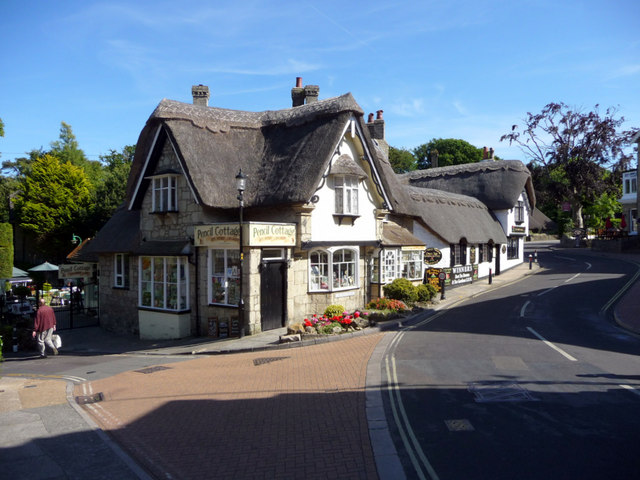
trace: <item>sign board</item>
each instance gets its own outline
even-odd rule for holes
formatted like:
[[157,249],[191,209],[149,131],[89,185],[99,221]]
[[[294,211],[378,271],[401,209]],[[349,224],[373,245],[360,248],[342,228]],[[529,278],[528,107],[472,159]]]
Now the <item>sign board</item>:
[[465,265],[453,267],[449,269],[445,269],[445,271],[449,271],[449,277],[446,283],[450,285],[457,285],[467,283],[471,283],[478,278],[478,265]]
[[436,268],[427,268],[425,271],[425,282],[435,287],[438,292],[441,290],[440,281],[440,276],[446,277],[446,275],[442,269]]
[[513,235],[514,234],[522,235],[526,234],[526,227],[522,226],[512,226],[511,230]]
[[83,278],[92,277],[94,269],[94,264],[90,263],[82,263],[80,264],[65,264],[59,265],[58,274],[58,279],[73,278]]
[[[295,246],[296,242],[296,224],[272,223],[258,223],[248,222],[243,224],[243,243],[247,246],[254,246],[265,247],[269,246],[278,247],[286,247]],[[233,248],[237,249],[239,245],[240,232],[239,223],[217,223],[219,224],[199,225],[194,225],[194,246],[199,247],[226,248]]]
[[441,261],[442,257],[442,253],[439,249],[431,247],[426,249],[424,255],[424,262],[429,265],[434,265]]

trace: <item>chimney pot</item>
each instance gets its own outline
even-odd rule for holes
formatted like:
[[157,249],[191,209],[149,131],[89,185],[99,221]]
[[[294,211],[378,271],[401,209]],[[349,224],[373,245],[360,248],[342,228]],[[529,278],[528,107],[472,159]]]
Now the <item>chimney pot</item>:
[[374,115],[373,113],[369,113],[368,118],[368,123],[372,123],[374,120]]
[[488,149],[485,145],[483,148],[483,150],[482,159],[484,160],[488,159]]
[[489,150],[489,157],[490,159],[494,159],[494,150],[495,149],[491,148]]
[[302,77],[296,77],[296,87],[298,88],[302,88]]
[[208,106],[210,95],[209,87],[201,84],[197,85],[193,85],[192,90],[193,104],[195,105]]
[[296,86],[291,89],[292,105],[294,107],[304,105],[305,95],[304,89],[302,86],[302,77],[296,77]]
[[377,120],[383,120],[383,110],[377,110]]

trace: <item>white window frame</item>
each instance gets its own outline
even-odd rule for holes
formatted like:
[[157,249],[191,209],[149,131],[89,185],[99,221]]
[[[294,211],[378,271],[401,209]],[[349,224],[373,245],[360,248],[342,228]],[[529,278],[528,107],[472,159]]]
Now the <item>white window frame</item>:
[[[360,257],[358,248],[346,247],[341,246],[324,249],[315,249],[309,253],[308,287],[310,292],[323,292],[340,291],[359,288],[360,284],[359,275],[359,263]],[[344,259],[344,255],[348,253],[352,255],[352,260],[348,261]]]
[[113,286],[117,288],[127,288],[129,285],[129,258],[128,254],[120,253],[115,253],[114,256],[114,279]]
[[400,277],[400,249],[389,249],[385,248],[382,255],[381,278],[383,284],[391,283],[395,279]]
[[[424,250],[402,250],[401,255],[402,256],[401,267],[402,277],[411,280],[421,280],[423,277],[423,264]],[[409,275],[413,269],[413,275],[414,276]]]
[[[139,278],[138,283],[139,287],[138,298],[139,307],[157,310],[176,312],[189,310],[189,266],[187,257],[179,256],[140,256],[139,261]],[[171,303],[172,298],[175,303]]]
[[337,175],[334,178],[335,202],[335,214],[342,215],[359,215],[359,206],[358,202],[359,198],[359,177],[346,175],[345,176]]
[[[240,277],[239,273],[240,257],[239,249],[212,248],[208,250],[208,256],[207,260],[208,266],[208,302],[212,305],[216,305],[237,306],[240,298],[239,293],[239,287]],[[215,263],[218,254],[221,254],[222,266],[222,271],[216,268]]]
[[178,175],[171,174],[152,177],[152,212],[162,213],[163,212],[178,212],[178,190],[177,186],[178,180]]

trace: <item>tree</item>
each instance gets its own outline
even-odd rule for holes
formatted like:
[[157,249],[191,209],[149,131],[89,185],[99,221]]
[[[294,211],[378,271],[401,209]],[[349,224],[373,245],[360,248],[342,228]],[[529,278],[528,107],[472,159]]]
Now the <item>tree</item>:
[[75,166],[68,162],[62,163],[55,157],[47,154],[39,158],[32,163],[29,175],[24,178],[16,198],[16,206],[19,212],[19,225],[36,236],[42,250],[47,254],[59,257],[66,252],[68,242],[74,229],[78,227],[86,216],[86,212],[90,200],[89,183],[83,170],[79,167]]
[[500,140],[517,144],[534,165],[542,167],[557,204],[567,200],[572,206],[574,227],[584,228],[582,210],[584,205],[592,203],[604,193],[613,193],[617,187],[615,175],[605,175],[604,170],[611,169],[620,171],[628,166],[632,157],[624,149],[629,143],[633,131],[617,132],[624,121],[624,117],[616,118],[616,111],[610,108],[601,116],[596,105],[594,111],[586,113],[573,109],[562,103],[549,103],[536,115],[527,113],[522,132],[518,130],[518,125],[513,125],[510,133],[503,135]]
[[405,173],[416,169],[416,159],[411,152],[403,148],[399,149],[391,146],[389,148],[389,161],[395,173]]
[[482,160],[482,150],[461,139],[434,139],[413,149],[413,153],[417,161],[417,169],[426,169],[432,167],[431,154],[437,152],[439,167],[478,162]]
[[[13,239],[13,231],[12,226],[8,223],[0,223],[0,277],[5,279],[13,277],[13,264],[14,260]],[[3,284],[2,288],[4,288]]]
[[100,181],[102,170],[101,162],[88,160],[83,150],[79,148],[79,145],[70,125],[61,121],[59,140],[51,142],[51,149],[49,153],[59,159],[63,163],[70,162],[72,165],[80,167],[84,170],[91,185],[91,188],[95,188]]

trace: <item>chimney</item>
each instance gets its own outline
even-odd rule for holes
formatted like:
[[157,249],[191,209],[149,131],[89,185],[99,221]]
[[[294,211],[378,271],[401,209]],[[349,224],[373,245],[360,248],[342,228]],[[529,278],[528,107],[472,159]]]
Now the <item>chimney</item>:
[[319,91],[319,86],[317,85],[306,85],[304,88],[304,93],[307,105],[308,104],[313,103],[318,101]]
[[296,86],[291,89],[292,105],[294,107],[300,106],[304,104],[305,96],[304,88],[302,86],[302,77],[296,77]]
[[439,153],[437,149],[433,149],[430,153],[430,164],[431,168],[438,168],[439,164]]
[[192,86],[192,90],[193,102],[194,105],[208,106],[208,102],[210,97],[209,87],[201,84]]
[[491,148],[489,150],[489,158],[490,160],[494,160],[494,150],[495,149]]
[[385,139],[385,123],[383,119],[383,110],[378,110],[376,113],[376,118],[377,119],[373,120],[373,114],[369,114],[367,126],[369,130],[369,133],[372,139],[376,140],[380,147],[385,153],[388,157],[388,151],[389,147]]
[[482,160],[487,160],[489,158],[488,153],[488,148],[485,146],[483,147]]

